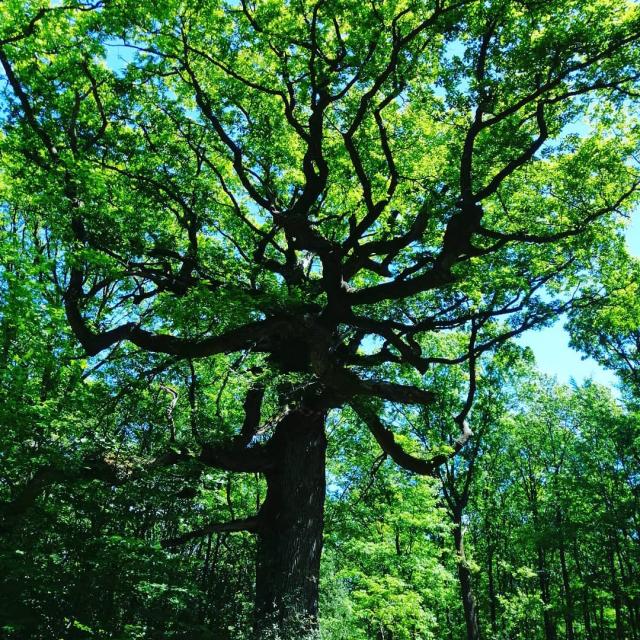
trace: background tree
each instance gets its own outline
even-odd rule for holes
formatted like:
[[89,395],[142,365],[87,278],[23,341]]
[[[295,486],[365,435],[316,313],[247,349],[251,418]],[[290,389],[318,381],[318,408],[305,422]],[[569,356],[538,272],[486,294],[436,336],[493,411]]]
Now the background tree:
[[[481,634],[472,556],[465,550],[465,536],[469,528],[469,515],[467,511],[470,501],[474,501],[473,491],[479,491],[476,480],[477,469],[482,466],[485,449],[491,446],[491,440],[501,436],[495,432],[501,425],[501,421],[506,413],[518,405],[516,388],[529,372],[526,356],[513,344],[502,346],[501,351],[486,361],[479,375],[478,385],[479,389],[472,424],[474,435],[473,442],[459,455],[445,462],[438,472],[443,497],[452,526],[452,533],[455,546],[459,584],[466,629],[467,640],[477,640],[486,634]],[[430,417],[427,413],[427,423],[431,429],[438,428],[438,417],[443,412],[434,412]],[[441,381],[440,387],[455,390],[455,382],[449,379]],[[492,611],[491,628],[495,634],[495,616]],[[493,570],[492,559],[489,559],[489,573]],[[494,585],[490,584],[490,591],[494,591]],[[490,596],[493,602],[495,593]]]
[[[315,625],[323,531],[327,411],[349,405],[388,456],[409,471],[429,476],[471,436],[466,422],[476,390],[475,363],[483,352],[568,308],[595,260],[616,245],[617,214],[633,204],[638,178],[629,160],[637,147],[636,130],[627,122],[637,78],[638,5],[611,1],[378,3],[356,6],[327,0],[316,4],[128,2],[2,5],[0,60],[7,82],[2,144],[3,193],[11,211],[49,248],[53,288],[64,303],[67,322],[85,352],[107,364],[117,358],[122,372],[163,369],[169,360],[180,360],[180,372],[163,381],[168,429],[148,441],[140,472],[176,466],[187,479],[208,469],[263,475],[267,492],[258,509],[171,536],[169,545],[203,534],[249,531],[257,535],[256,633],[299,634],[291,625]],[[449,419],[451,429],[444,442],[423,441],[392,421],[391,405],[430,405],[441,390],[429,387],[429,370],[467,362],[469,381]],[[567,132],[587,117],[593,124],[578,136]],[[437,333],[457,332],[445,351]]]
[[480,608],[497,637],[532,638],[612,638],[637,636],[636,591],[629,579],[638,569],[634,529],[638,511],[637,484],[632,471],[637,463],[637,414],[618,405],[606,389],[589,383],[573,389],[555,385],[534,374],[518,390],[516,406],[502,417],[502,424],[479,464],[478,490],[469,506],[471,515],[470,530],[475,532],[474,553],[479,570],[477,578]]
[[594,303],[584,307],[571,313],[568,328],[571,333],[573,345],[618,375],[623,385],[623,389],[628,395],[638,397],[640,390],[640,333],[638,329],[640,325],[640,310],[637,293],[640,271],[638,260],[623,253],[616,260],[604,265],[597,285],[592,292]]

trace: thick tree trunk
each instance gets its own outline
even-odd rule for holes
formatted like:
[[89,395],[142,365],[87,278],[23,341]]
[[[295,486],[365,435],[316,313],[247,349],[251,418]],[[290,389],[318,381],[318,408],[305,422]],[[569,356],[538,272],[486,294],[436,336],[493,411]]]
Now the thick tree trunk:
[[472,578],[465,555],[462,527],[460,521],[457,520],[453,531],[458,561],[458,573],[467,633],[467,640],[479,640],[480,636],[476,604],[472,586]]
[[326,441],[324,427],[326,413],[302,409],[287,414],[278,425],[269,446],[275,464],[272,470],[266,473],[267,495],[259,514],[260,522],[257,534],[256,603],[255,637],[264,640],[273,637],[280,640],[299,639],[313,636],[317,630],[319,572],[322,547],[325,492],[325,461]]

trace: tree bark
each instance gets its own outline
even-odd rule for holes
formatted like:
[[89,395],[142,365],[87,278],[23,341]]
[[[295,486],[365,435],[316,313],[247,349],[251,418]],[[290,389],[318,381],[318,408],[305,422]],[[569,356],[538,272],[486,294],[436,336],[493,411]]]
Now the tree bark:
[[[574,604],[573,593],[571,587],[569,573],[566,558],[564,535],[560,528],[559,535],[559,551],[561,567],[562,581],[565,600],[565,620],[566,636],[567,640],[575,640],[574,625]],[[560,523],[559,527],[563,526]]]
[[480,640],[480,634],[476,604],[472,586],[472,577],[466,560],[462,527],[461,522],[457,519],[455,525],[453,532],[455,542],[457,557],[458,573],[466,627],[467,633],[467,640]]
[[[614,549],[619,569],[623,587],[623,600],[628,612],[629,628],[631,640],[636,640],[638,633],[638,614],[636,604],[636,599],[631,595],[634,591],[633,586],[635,583],[632,577],[633,571],[633,565],[624,559],[619,539],[616,535]],[[623,525],[620,532],[623,539],[628,538],[628,533]]]
[[540,585],[541,598],[543,605],[543,620],[545,636],[545,640],[557,640],[557,635],[554,618],[551,611],[551,600],[549,575],[546,563],[546,554],[540,543],[538,543],[537,550],[539,583]]
[[580,559],[580,553],[576,539],[574,537],[573,544],[573,557],[578,577],[582,585],[582,605],[583,619],[585,638],[592,638],[591,613],[590,608],[591,604],[590,600],[589,587],[585,576],[582,570]]
[[487,552],[488,574],[488,588],[490,620],[492,631],[494,635],[497,633],[497,612],[496,597],[493,566],[494,547],[494,543],[491,539],[488,544]]
[[299,409],[289,413],[279,422],[268,446],[274,466],[266,472],[267,496],[260,510],[257,538],[255,625],[255,637],[264,640],[271,637],[285,640],[312,637],[317,631],[319,572],[322,547],[325,492],[325,464],[326,442],[324,427],[326,413],[322,411]]
[[616,627],[615,636],[616,640],[624,640],[625,636],[622,606],[622,599],[618,582],[613,552],[614,543],[610,536],[609,544],[608,557],[610,569],[611,586],[613,597],[613,605],[615,612],[615,623]]

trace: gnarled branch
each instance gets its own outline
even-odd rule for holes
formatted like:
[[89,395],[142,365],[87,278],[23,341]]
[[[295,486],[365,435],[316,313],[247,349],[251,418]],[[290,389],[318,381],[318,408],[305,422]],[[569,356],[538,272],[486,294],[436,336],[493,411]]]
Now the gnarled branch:
[[440,465],[444,464],[450,457],[454,456],[462,449],[473,434],[465,420],[462,425],[462,434],[454,443],[452,453],[440,453],[429,459],[420,458],[409,453],[396,441],[394,433],[384,425],[376,413],[373,407],[361,401],[355,400],[349,403],[359,417],[367,426],[383,451],[400,466],[409,471],[422,475],[433,476]]

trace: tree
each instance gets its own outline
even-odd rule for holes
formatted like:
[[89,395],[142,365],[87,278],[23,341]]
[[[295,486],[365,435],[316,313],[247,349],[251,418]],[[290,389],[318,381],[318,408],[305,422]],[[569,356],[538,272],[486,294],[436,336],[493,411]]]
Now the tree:
[[617,259],[603,266],[603,271],[599,279],[599,284],[592,292],[595,303],[575,310],[571,313],[568,327],[572,337],[572,343],[584,353],[595,358],[600,364],[616,373],[623,384],[623,389],[629,397],[637,397],[640,392],[640,309],[637,292],[640,266],[638,260],[622,253]]
[[479,574],[480,611],[492,622],[494,637],[529,638],[569,637],[580,638],[637,637],[637,584],[638,556],[634,540],[638,512],[637,481],[632,472],[637,466],[637,413],[625,411],[606,389],[589,382],[574,388],[560,386],[532,371],[517,387],[517,404],[501,418],[493,439],[487,441],[478,465],[478,489],[470,501],[470,530],[476,533],[475,558],[479,566],[488,568]]
[[[569,308],[592,262],[616,243],[617,214],[633,204],[639,181],[628,160],[637,147],[636,132],[626,120],[638,76],[639,9],[634,2],[570,0],[344,3],[331,0],[309,3],[203,1],[188,5],[170,0],[148,3],[105,0],[90,4],[72,0],[66,4],[14,3],[3,4],[0,60],[6,79],[2,151],[3,197],[50,254],[52,287],[62,296],[68,324],[87,356],[162,368],[169,358],[183,361],[190,371],[179,394],[190,398],[187,415],[156,447],[152,465],[207,468],[264,475],[268,492],[257,513],[181,534],[180,540],[212,532],[251,531],[257,536],[255,631],[260,638],[274,625],[278,633],[301,637],[295,625],[316,626],[325,490],[326,413],[349,405],[388,457],[411,472],[428,475],[463,448],[471,434],[466,422],[476,392],[475,365],[482,353]],[[427,370],[467,363],[469,388],[458,399],[446,442],[421,442],[391,420],[391,405],[430,405],[440,390],[427,387]],[[204,402],[214,371],[221,376],[226,413]],[[572,136],[570,126],[588,119],[593,125]]]
[[[0,210],[0,245],[3,263],[0,279],[0,406],[2,469],[0,489],[0,635],[13,640],[126,636],[130,638],[191,637],[220,638],[230,625],[248,626],[247,606],[253,594],[248,569],[252,551],[251,539],[214,537],[207,556],[204,549],[187,557],[163,550],[159,542],[180,535],[180,522],[187,519],[194,528],[208,523],[208,519],[250,510],[256,503],[253,487],[244,487],[244,493],[229,487],[222,474],[213,472],[199,478],[186,467],[178,475],[162,464],[138,474],[139,465],[146,464],[156,442],[165,443],[172,397],[157,372],[149,371],[144,366],[120,368],[117,359],[97,370],[106,372],[102,380],[95,375],[95,367],[79,356],[54,288],[49,281],[51,265],[45,246],[5,210]],[[218,602],[215,608],[208,607],[211,598]]]
[[[485,449],[491,449],[490,440],[500,437],[501,419],[515,401],[516,389],[528,371],[524,354],[513,343],[502,347],[499,353],[487,360],[480,373],[479,391],[472,423],[474,434],[473,443],[457,456],[445,462],[438,471],[444,501],[451,523],[457,561],[457,571],[466,629],[467,640],[479,640],[482,636],[480,628],[478,605],[474,586],[473,561],[465,549],[465,533],[468,528],[468,519],[467,509],[470,501],[474,501],[473,493],[479,490],[476,475],[478,468],[482,466]],[[426,418],[432,429],[443,428],[442,421],[437,418],[443,411]],[[455,389],[455,381],[450,379],[439,385],[451,391]],[[495,613],[491,617],[491,627],[495,634]],[[492,572],[492,563],[490,559],[488,572]],[[455,401],[455,393],[450,401]]]

